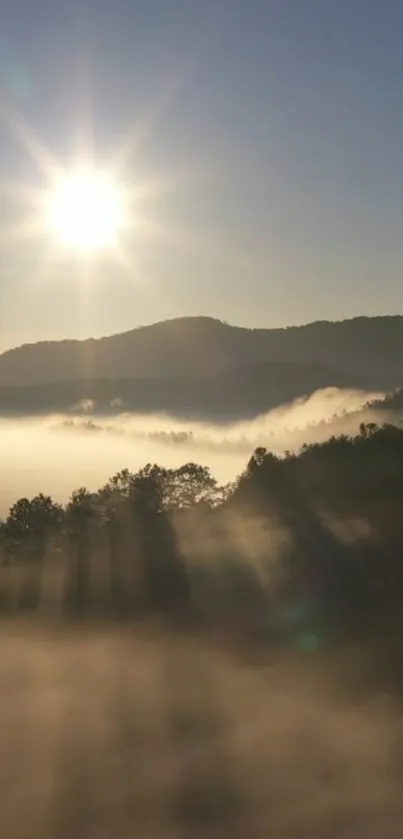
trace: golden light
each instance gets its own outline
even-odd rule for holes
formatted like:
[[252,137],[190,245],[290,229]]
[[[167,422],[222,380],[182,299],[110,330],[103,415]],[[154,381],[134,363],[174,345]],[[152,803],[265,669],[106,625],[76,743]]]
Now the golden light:
[[119,233],[125,222],[125,204],[123,194],[116,183],[105,174],[94,169],[79,169],[62,175],[46,196],[45,223],[47,229],[61,245],[75,250],[94,251],[116,247]]
[[[20,218],[15,222],[3,225],[0,231],[0,240],[9,243],[38,240],[44,257],[39,278],[53,278],[53,268],[63,263],[66,255],[72,259],[72,264],[86,282],[93,277],[92,269],[105,256],[148,291],[152,287],[141,264],[141,246],[149,247],[150,240],[161,246],[190,250],[197,258],[208,250],[209,243],[168,221],[158,219],[158,205],[156,214],[148,208],[180,185],[196,184],[205,171],[187,171],[180,167],[178,171],[155,174],[136,172],[135,183],[132,179],[130,162],[155,126],[155,119],[132,127],[117,145],[99,165],[95,162],[92,125],[86,125],[84,135],[77,144],[75,160],[68,169],[33,130],[26,118],[0,97],[0,122],[4,120],[15,140],[32,160],[42,179],[42,185],[0,181],[0,196],[5,188],[20,209]],[[214,260],[218,254],[214,248]]]

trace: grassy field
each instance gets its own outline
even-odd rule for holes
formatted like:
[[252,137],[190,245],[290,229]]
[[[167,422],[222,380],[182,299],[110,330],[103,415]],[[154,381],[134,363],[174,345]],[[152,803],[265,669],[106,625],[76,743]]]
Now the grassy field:
[[333,668],[315,659],[266,659],[254,664],[204,643],[157,631],[64,628],[5,621],[0,629],[0,836],[9,839],[130,839],[137,835],[154,839],[174,837],[325,837],[393,837],[402,835],[403,723],[398,702],[384,694],[354,693],[347,697]]

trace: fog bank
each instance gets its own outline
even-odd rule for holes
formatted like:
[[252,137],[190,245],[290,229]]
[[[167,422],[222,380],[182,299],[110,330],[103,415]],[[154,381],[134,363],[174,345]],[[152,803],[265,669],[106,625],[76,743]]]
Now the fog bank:
[[382,398],[383,394],[330,388],[315,393],[311,396],[280,407],[253,420],[224,425],[180,420],[166,415],[136,415],[123,413],[107,418],[101,418],[89,413],[87,404],[81,413],[76,411],[63,416],[49,416],[44,418],[0,419],[0,515],[4,515],[11,503],[22,495],[30,496],[42,491],[64,503],[74,488],[85,485],[89,490],[97,490],[114,473],[126,467],[133,472],[148,462],[155,462],[167,467],[175,467],[189,461],[196,461],[209,466],[217,479],[223,483],[233,480],[244,468],[255,446],[266,446],[280,456],[286,450],[296,450],[305,442],[321,441],[334,434],[355,432],[362,421],[377,420],[376,415],[365,407],[369,400]]

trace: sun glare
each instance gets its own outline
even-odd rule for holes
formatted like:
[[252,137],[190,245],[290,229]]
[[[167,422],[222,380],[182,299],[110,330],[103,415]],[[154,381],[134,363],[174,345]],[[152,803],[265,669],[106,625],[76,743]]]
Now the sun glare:
[[48,194],[46,205],[46,226],[62,246],[78,250],[93,251],[114,247],[117,243],[118,234],[124,222],[124,205],[123,196],[117,185],[105,175],[95,170],[78,170],[64,175]]
[[151,238],[158,243],[194,249],[197,254],[205,253],[205,243],[172,225],[166,218],[162,223],[150,211],[150,202],[157,201],[178,185],[185,174],[185,181],[195,174],[183,172],[147,175],[136,173],[136,180],[132,180],[131,161],[148,135],[148,126],[133,126],[103,162],[96,164],[92,144],[83,143],[88,127],[93,141],[92,125],[86,124],[85,134],[80,130],[74,156],[67,168],[36,134],[25,117],[0,101],[0,119],[5,121],[14,139],[32,160],[41,176],[41,184],[33,185],[11,181],[6,185],[21,205],[21,217],[2,228],[0,235],[9,241],[24,242],[28,240],[38,240],[43,253],[43,276],[51,275],[52,267],[68,256],[80,272],[80,276],[88,277],[87,268],[97,262],[98,258],[110,260],[125,272],[129,271],[141,285],[145,273],[141,265],[141,249],[134,248],[133,232],[137,242],[145,237],[147,243]]

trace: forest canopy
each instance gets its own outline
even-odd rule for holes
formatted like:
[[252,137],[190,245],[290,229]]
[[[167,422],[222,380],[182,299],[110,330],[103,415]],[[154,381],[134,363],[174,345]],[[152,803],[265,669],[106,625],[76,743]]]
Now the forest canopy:
[[403,430],[393,425],[361,424],[358,435],[333,437],[324,443],[303,446],[299,453],[288,452],[282,459],[261,446],[255,450],[241,475],[231,484],[220,486],[207,467],[192,463],[169,469],[150,463],[134,474],[125,468],[94,493],[82,486],[73,492],[67,504],[59,504],[46,494],[17,499],[0,525],[1,565],[1,605],[4,612],[47,607],[56,601],[67,614],[111,614],[122,617],[144,615],[211,626],[229,626],[235,632],[257,633],[268,638],[290,635],[302,639],[307,632],[320,639],[359,628],[397,626],[403,606],[403,574],[401,555],[403,544]]

